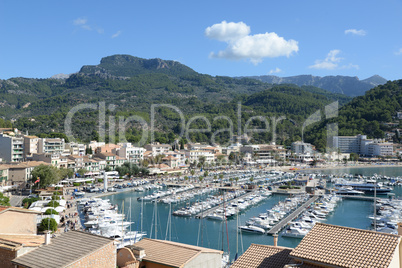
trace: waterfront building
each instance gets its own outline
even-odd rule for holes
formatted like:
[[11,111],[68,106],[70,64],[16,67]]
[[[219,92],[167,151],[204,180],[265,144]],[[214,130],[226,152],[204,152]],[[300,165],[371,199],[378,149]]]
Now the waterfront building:
[[145,151],[151,151],[151,156],[155,157],[155,156],[159,155],[163,155],[164,154],[172,149],[172,146],[168,144],[161,144],[157,142],[158,143],[148,144],[143,147],[147,150]]
[[115,154],[122,158],[127,159],[130,163],[139,164],[144,158],[145,149],[141,147],[135,147],[130,143],[121,143],[117,144],[122,147],[118,148],[117,148],[113,150],[112,150]]
[[307,143],[300,141],[296,141],[291,144],[291,151],[295,153],[297,155],[301,155],[312,154],[313,152],[313,145],[309,143]]
[[208,150],[189,150],[185,153],[190,163],[198,163],[200,162],[200,158],[203,157],[205,158],[205,163],[211,163],[215,161],[215,154],[212,152]]
[[256,162],[259,163],[265,164],[274,163],[278,161],[279,160],[285,160],[286,156],[286,149],[282,148],[284,147],[280,145],[273,145],[275,144],[270,145],[266,144],[258,144],[256,145],[246,145],[240,148],[240,152],[243,153],[248,153],[252,154]]
[[9,133],[14,135],[0,134],[0,157],[4,160],[8,162],[19,162],[23,161],[24,157],[24,139],[21,135],[17,134],[12,133]]
[[333,147],[338,149],[340,153],[354,153],[365,156],[389,156],[393,155],[393,144],[384,141],[380,139],[367,139],[367,135],[360,135],[355,136],[333,136]]

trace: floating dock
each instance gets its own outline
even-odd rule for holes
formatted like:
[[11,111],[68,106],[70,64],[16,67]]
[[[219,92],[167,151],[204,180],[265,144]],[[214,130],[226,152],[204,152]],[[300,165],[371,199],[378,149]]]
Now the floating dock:
[[303,204],[298,208],[286,217],[284,218],[280,221],[268,231],[267,230],[267,234],[272,235],[277,233],[283,228],[291,221],[297,217],[310,205],[317,200],[320,196],[317,195],[312,197]]
[[[215,211],[216,210],[220,208],[223,208],[223,203],[219,205],[211,208],[202,212],[199,213],[194,217],[199,218],[204,218]],[[228,204],[226,203],[233,202],[237,202],[237,200],[245,198],[255,193],[254,191],[250,191],[252,192],[248,192],[245,194],[230,200],[226,201],[225,204],[226,208]]]

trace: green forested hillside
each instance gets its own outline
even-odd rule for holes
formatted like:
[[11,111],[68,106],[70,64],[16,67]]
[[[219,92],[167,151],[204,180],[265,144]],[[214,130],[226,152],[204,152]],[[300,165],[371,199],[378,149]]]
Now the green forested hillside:
[[[125,55],[116,55],[102,59],[99,65],[82,67],[81,71],[65,79],[38,79],[16,78],[0,81],[0,117],[7,119],[16,119],[14,126],[31,134],[56,135],[65,131],[64,124],[67,113],[74,107],[83,104],[93,104],[96,109],[84,109],[74,114],[72,131],[81,142],[99,138],[99,106],[106,106],[105,124],[106,139],[110,129],[108,119],[113,118],[117,125],[119,117],[125,119],[133,116],[142,117],[150,127],[151,108],[152,104],[167,104],[177,107],[183,115],[186,125],[193,116],[204,116],[210,123],[210,131],[191,133],[188,137],[193,141],[210,141],[213,136],[216,142],[229,143],[228,128],[232,127],[236,135],[238,127],[238,104],[241,104],[241,123],[242,130],[247,123],[249,128],[269,129],[269,131],[252,134],[252,142],[271,142],[273,135],[272,117],[284,116],[275,127],[277,142],[289,145],[292,141],[300,139],[302,126],[306,118],[317,111],[324,111],[324,106],[338,100],[341,106],[352,99],[342,94],[335,94],[313,86],[273,85],[249,78],[238,79],[200,74],[177,62],[158,59],[147,60]],[[379,122],[390,118],[400,105],[400,100],[391,94],[397,94],[396,89],[390,89],[395,81],[372,90],[363,97],[356,98],[340,110],[339,125],[343,133],[364,133],[370,136],[381,136],[383,130]],[[155,139],[161,142],[174,142],[182,131],[181,118],[178,112],[166,107],[156,108]],[[139,141],[143,132],[138,122],[130,122],[126,127],[126,137],[128,141],[135,142]],[[305,135],[312,143],[322,144],[325,123],[313,127],[312,134]],[[193,129],[208,129],[208,123],[202,119],[196,119],[188,126]],[[257,116],[267,117],[269,126],[259,119],[249,120]],[[354,112],[361,117],[353,117]]]
[[399,120],[394,119],[398,111],[402,111],[402,80],[388,81],[385,85],[381,85],[368,91],[364,96],[360,96],[355,98],[339,110],[339,115],[335,118],[329,120],[325,120],[312,128],[307,136],[306,140],[317,145],[321,148],[324,148],[326,143],[326,125],[330,123],[338,123],[339,135],[349,135],[366,134],[370,138],[384,138],[384,132],[395,129],[385,124],[393,121],[399,124]]

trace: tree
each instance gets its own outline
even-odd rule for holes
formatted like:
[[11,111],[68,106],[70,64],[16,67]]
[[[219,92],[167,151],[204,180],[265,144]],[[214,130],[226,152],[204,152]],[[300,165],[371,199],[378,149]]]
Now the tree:
[[83,168],[80,168],[77,172],[80,177],[82,177],[86,174],[85,173],[89,172],[85,169]]
[[3,206],[10,206],[9,200],[10,201],[9,197],[3,195],[3,193],[0,193],[0,205]]
[[224,175],[222,173],[218,175],[220,176],[219,177],[221,185],[222,187],[223,179]]
[[74,173],[73,169],[60,168],[59,170],[58,168],[59,175],[61,180],[68,178],[71,178],[74,174]]
[[189,178],[188,176],[185,176],[184,179],[186,182],[190,179]]
[[55,219],[51,218],[43,218],[39,226],[40,231],[46,231],[48,230],[53,232],[57,231],[57,223]]
[[356,153],[350,153],[350,159],[348,160],[354,161],[358,161],[359,157],[360,156]]
[[204,156],[199,156],[198,161],[199,159],[199,162],[201,165],[203,167],[206,161],[206,157]]
[[209,175],[208,171],[205,171],[204,173],[204,177],[207,177]]
[[203,176],[199,176],[199,178],[198,178],[200,183],[202,183],[203,179]]
[[55,210],[50,208],[46,210],[44,214],[45,215],[59,215],[59,213]]
[[236,185],[237,185],[239,178],[237,177],[235,177]]
[[53,184],[57,184],[60,180],[60,174],[57,168],[52,166],[44,165],[43,164],[34,168],[31,173],[32,177],[32,181],[35,182],[39,177],[39,186],[43,187],[46,186]]

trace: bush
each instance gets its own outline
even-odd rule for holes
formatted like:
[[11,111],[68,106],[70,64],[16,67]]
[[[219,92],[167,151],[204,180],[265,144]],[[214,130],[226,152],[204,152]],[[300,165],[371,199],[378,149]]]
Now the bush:
[[100,183],[103,183],[103,179],[98,179],[99,184]]
[[22,201],[22,205],[23,203],[24,208],[29,208],[30,205],[34,202],[38,201],[40,199],[38,198],[30,197],[32,198],[24,198]]
[[45,231],[49,230],[53,232],[55,232],[57,229],[57,223],[55,219],[51,218],[43,218],[39,226],[39,230],[41,231]]
[[61,193],[57,191],[53,193],[54,197],[56,195],[61,195]]
[[59,215],[59,213],[55,210],[50,208],[46,210],[44,214],[45,215]]
[[60,206],[60,204],[56,201],[53,200],[49,202],[46,206],[47,207],[55,207],[53,208]]
[[75,182],[74,181],[73,186],[80,186],[81,184],[77,182]]

